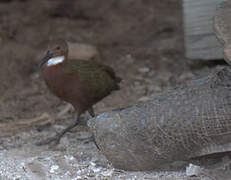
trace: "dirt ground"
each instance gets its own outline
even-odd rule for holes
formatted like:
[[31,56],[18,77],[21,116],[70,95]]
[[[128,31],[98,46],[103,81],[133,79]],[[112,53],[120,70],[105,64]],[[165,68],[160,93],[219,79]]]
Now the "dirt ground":
[[[165,0],[161,1],[145,0],[101,0],[97,1],[75,0],[66,1],[62,0],[45,0],[41,1],[31,0],[1,0],[0,5],[0,54],[1,58],[0,73],[0,169],[0,179],[55,179],[146,179],[194,179],[185,176],[185,170],[173,172],[126,172],[113,169],[111,165],[97,149],[92,142],[86,143],[76,138],[91,136],[85,127],[78,127],[62,139],[61,144],[55,147],[40,147],[34,146],[35,142],[50,136],[62,129],[73,121],[73,108],[66,112],[69,106],[50,93],[39,74],[38,64],[45,51],[49,39],[62,37],[73,43],[79,42],[86,43],[96,46],[102,54],[101,62],[111,66],[122,79],[121,90],[113,93],[102,101],[95,105],[95,112],[99,113],[114,108],[124,107],[139,101],[147,100],[150,95],[175,86],[189,80],[199,78],[226,65],[221,61],[206,62],[198,61],[191,61],[184,57],[181,1],[175,0]],[[90,118],[86,113],[82,118]]]

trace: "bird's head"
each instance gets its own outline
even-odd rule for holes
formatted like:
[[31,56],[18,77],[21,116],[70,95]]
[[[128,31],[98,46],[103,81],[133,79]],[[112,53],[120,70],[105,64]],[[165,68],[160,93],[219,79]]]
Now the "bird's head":
[[48,66],[57,65],[57,64],[65,62],[66,58],[67,60],[68,50],[68,46],[65,40],[59,39],[58,40],[54,40],[52,41],[48,44],[48,48],[46,54],[42,60],[41,61],[39,65],[39,67],[41,67],[45,65]]

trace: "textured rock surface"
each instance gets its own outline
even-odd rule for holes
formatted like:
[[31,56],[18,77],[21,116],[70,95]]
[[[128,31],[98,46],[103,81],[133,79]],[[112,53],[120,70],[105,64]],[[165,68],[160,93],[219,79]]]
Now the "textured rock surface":
[[116,168],[120,168],[128,170],[149,170],[158,168],[167,163],[178,160],[185,160],[204,155],[231,150],[231,119],[230,114],[231,108],[230,104],[231,100],[230,88],[231,84],[231,68],[226,68],[222,70],[202,79],[196,80],[174,89],[163,93],[154,95],[151,100],[145,103],[139,103],[125,109],[102,113],[95,118],[89,121],[89,125],[95,135],[97,144],[108,159]]

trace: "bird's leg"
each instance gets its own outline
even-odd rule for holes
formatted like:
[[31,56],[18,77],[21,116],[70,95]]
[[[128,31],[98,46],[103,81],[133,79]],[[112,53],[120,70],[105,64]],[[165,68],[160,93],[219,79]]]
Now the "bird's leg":
[[[93,133],[92,135],[89,139],[88,137],[88,141],[86,143],[91,141],[94,142],[94,143],[98,149],[99,151],[100,149],[95,140],[95,137]],[[88,110],[88,111],[92,118],[96,117],[95,116],[94,110],[93,107],[90,107]]]
[[46,139],[46,140],[38,142],[38,143],[35,144],[39,146],[41,145],[43,145],[50,144],[52,141],[54,144],[58,144],[60,140],[65,133],[69,131],[73,128],[78,125],[80,117],[80,114],[82,113],[77,113],[77,116],[75,122],[73,124],[69,126],[59,133],[57,133],[54,137]]
[[96,116],[95,115],[93,107],[90,107],[88,110],[88,111],[92,118]]
[[[59,133],[57,133],[54,137],[46,139],[47,140],[41,141],[35,144],[39,146],[48,144],[53,143],[55,145],[59,143],[60,141],[60,140],[65,133],[69,131],[73,128],[78,125],[80,118],[80,114],[82,113],[77,113],[76,119],[74,123]],[[100,149],[95,140],[95,137],[93,133],[92,136],[87,138],[76,138],[79,140],[87,140],[86,143],[91,142],[89,141],[93,141],[97,148],[100,150]],[[88,111],[91,116],[94,117],[95,117],[95,114],[93,108],[91,107]]]
[[100,150],[100,149],[96,142],[94,134],[91,134],[93,135],[88,138],[85,139],[88,140],[84,143],[92,142],[91,141],[94,143],[98,150]]

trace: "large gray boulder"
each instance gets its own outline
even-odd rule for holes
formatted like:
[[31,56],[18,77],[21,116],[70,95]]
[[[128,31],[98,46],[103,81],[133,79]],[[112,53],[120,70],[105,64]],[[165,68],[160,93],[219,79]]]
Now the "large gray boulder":
[[96,118],[89,120],[88,125],[94,134],[97,144],[102,152],[115,167],[127,170],[150,170],[160,168],[165,164],[173,161],[184,160],[204,155],[231,150],[231,68],[228,67],[207,77],[193,81],[177,88],[167,91],[161,94],[154,95],[148,102],[136,104],[130,107],[125,108],[99,114]]

